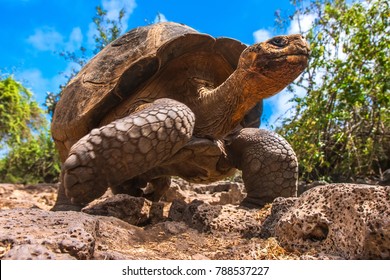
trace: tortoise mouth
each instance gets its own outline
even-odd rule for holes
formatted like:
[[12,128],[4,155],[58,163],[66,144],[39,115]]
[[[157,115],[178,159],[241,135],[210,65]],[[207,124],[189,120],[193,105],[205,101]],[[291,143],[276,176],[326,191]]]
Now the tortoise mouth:
[[248,68],[249,72],[254,72],[252,73],[260,74],[263,76],[267,76],[266,73],[270,73],[275,72],[275,73],[286,72],[286,69],[290,69],[287,71],[299,71],[300,74],[308,64],[309,54],[304,52],[296,52],[294,53],[284,54],[280,55],[270,58],[267,63],[261,63],[253,65]]
[[292,53],[290,54],[285,54],[275,57],[276,59],[280,58],[291,57],[289,56],[294,56],[298,57],[303,56],[307,58],[309,58],[309,53]]
[[307,64],[309,59],[309,54],[307,53],[289,53],[291,54],[286,54],[279,56],[273,58],[274,63],[280,64],[285,64],[285,63],[293,65],[300,64]]

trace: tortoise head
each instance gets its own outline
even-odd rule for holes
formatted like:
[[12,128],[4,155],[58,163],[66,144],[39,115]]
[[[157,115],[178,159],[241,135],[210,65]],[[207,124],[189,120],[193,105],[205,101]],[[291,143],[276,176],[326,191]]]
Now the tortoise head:
[[[263,42],[252,45],[244,50],[240,57],[238,68],[247,72],[253,83],[258,83],[262,89],[264,97],[270,96],[280,91],[295,79],[307,66],[310,49],[308,44],[301,35],[287,35],[285,36],[278,36]],[[267,89],[269,87],[269,94]]]

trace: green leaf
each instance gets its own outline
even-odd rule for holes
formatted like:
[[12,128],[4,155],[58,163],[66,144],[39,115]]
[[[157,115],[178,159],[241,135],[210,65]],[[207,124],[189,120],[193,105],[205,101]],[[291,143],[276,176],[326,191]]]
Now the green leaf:
[[[390,90],[390,35],[388,31],[390,27],[390,8],[387,2],[378,0],[353,2],[342,0],[328,0],[320,1],[312,0],[303,8],[302,2],[297,3],[295,13],[302,15],[315,14],[319,20],[315,21],[314,25],[308,32],[306,37],[312,48],[309,66],[294,85],[307,89],[305,97],[295,98],[295,115],[283,120],[283,126],[276,129],[280,134],[284,135],[294,148],[300,161],[300,172],[304,179],[310,180],[322,178],[329,178],[336,180],[353,178],[359,176],[379,175],[385,170],[390,168]],[[342,48],[342,55],[336,53]]]

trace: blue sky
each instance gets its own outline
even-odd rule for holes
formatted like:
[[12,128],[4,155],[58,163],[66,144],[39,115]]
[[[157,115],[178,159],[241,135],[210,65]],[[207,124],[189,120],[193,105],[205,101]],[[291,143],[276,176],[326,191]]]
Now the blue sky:
[[[287,27],[284,32],[276,32],[274,26],[274,11],[292,12],[293,8],[287,0],[272,1],[268,0],[217,1],[205,0],[190,1],[162,0],[76,0],[72,1],[60,0],[0,0],[1,13],[0,22],[0,73],[5,74],[12,74],[34,93],[36,99],[40,104],[44,103],[45,96],[47,91],[58,92],[60,84],[66,81],[63,73],[69,72],[73,65],[58,55],[60,51],[74,51],[83,46],[87,48],[93,48],[93,34],[94,30],[92,20],[95,15],[95,6],[100,5],[107,10],[109,16],[116,18],[119,10],[123,7],[128,11],[124,26],[126,30],[154,22],[159,12],[162,19],[186,24],[202,32],[215,36],[231,37],[248,44],[264,40],[278,33],[297,33],[296,22]],[[290,106],[287,102],[290,96],[283,92],[268,100],[265,105],[265,116],[271,123]],[[310,25],[311,19],[306,17],[303,24]]]

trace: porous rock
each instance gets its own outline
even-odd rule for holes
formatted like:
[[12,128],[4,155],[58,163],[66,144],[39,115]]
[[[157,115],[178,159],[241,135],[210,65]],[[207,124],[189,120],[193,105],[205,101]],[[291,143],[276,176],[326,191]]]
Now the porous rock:
[[[151,217],[160,217],[153,212],[160,213],[159,207],[153,208],[151,202],[142,199],[119,195],[111,198],[106,203],[102,203],[103,199],[89,206],[95,209],[95,216],[78,212],[51,212],[38,209],[34,200],[41,200],[42,195],[36,195],[36,189],[29,186],[9,186],[0,190],[0,199],[5,202],[10,197],[15,197],[0,210],[0,259],[204,259],[269,259],[273,258],[330,259],[389,259],[390,243],[389,215],[390,187],[346,184],[332,184],[325,186],[318,186],[307,191],[298,198],[279,198],[273,201],[271,215],[268,206],[260,210],[250,210],[234,205],[212,205],[196,200],[190,203],[175,200],[170,210],[169,219],[152,221]],[[143,219],[145,227],[134,226],[124,221],[131,215],[127,207],[135,207],[139,213],[132,213]],[[17,201],[25,200],[24,193],[30,196],[32,191],[31,202],[23,207],[34,207],[27,209],[8,209],[22,204]],[[44,196],[50,197],[50,188]],[[103,215],[116,215],[122,219]],[[260,231],[262,238],[258,238]]]
[[142,197],[133,197],[129,195],[125,194],[118,194],[91,205],[83,209],[83,212],[93,215],[110,216],[118,218],[132,225],[142,226],[148,224],[158,222],[163,220],[163,212],[164,204],[157,202],[152,202]]
[[170,209],[169,218],[174,221],[181,221],[200,232],[212,232],[216,231],[223,232],[235,232],[248,237],[258,236],[261,228],[261,217],[258,210],[243,209],[236,205],[211,205],[198,200],[195,200],[188,204],[182,201],[176,200],[173,203]]
[[215,183],[207,184],[201,184],[189,183],[179,178],[173,179],[170,187],[164,195],[162,200],[168,202],[172,202],[175,200],[182,200],[188,203],[194,200],[201,200],[210,204],[215,205],[222,205],[229,204],[238,205],[246,196],[244,184],[239,182],[221,181]]
[[4,250],[4,255],[3,259],[89,259],[93,256],[95,241],[95,230],[97,223],[96,218],[84,216],[79,213],[74,212],[62,213],[64,212],[53,213],[37,209],[14,209],[10,210],[1,210],[0,223],[2,230],[0,234],[0,243]]
[[298,250],[304,253],[314,249],[320,254],[339,256],[344,259],[390,259],[390,187],[350,184],[331,184],[324,186],[319,186],[309,190],[294,200],[280,198],[275,201],[272,213],[266,220],[262,234],[275,236],[284,247],[291,250]]
[[136,246],[145,242],[146,235],[142,229],[112,217],[92,216],[84,213],[71,211],[65,212],[50,212],[39,209],[21,209],[0,210],[0,228],[2,228],[0,235],[0,259],[16,259],[20,260],[27,259],[130,259],[140,257],[137,253],[129,252],[129,248]]
[[[281,251],[280,247],[269,249],[270,244],[275,242],[256,238],[244,238],[238,233],[233,233],[217,231],[212,234],[202,233],[187,226],[184,222],[166,221],[144,227],[139,227],[131,225],[114,217],[94,216],[80,212],[50,212],[38,209],[11,209],[13,210],[0,210],[0,259],[101,259],[207,259],[251,259],[278,258],[281,254],[275,255],[275,251]],[[282,257],[287,258],[282,251]]]

